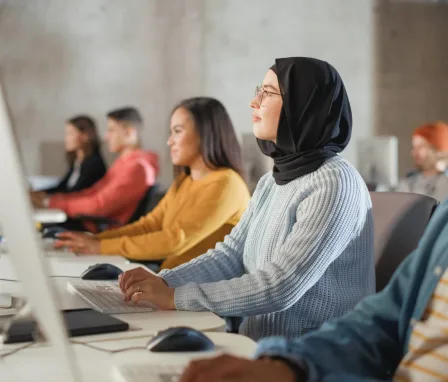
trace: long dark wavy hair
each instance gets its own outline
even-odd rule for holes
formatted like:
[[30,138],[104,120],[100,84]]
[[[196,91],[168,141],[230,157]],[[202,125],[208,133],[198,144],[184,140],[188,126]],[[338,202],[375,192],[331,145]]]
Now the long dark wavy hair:
[[[242,157],[242,151],[229,115],[221,102],[213,98],[205,97],[196,97],[183,100],[173,108],[171,115],[178,109],[182,108],[186,110],[192,115],[195,127],[200,139],[200,151],[207,166],[212,169],[227,168],[232,169],[245,179]],[[188,167],[174,166],[175,177],[183,174],[190,175],[190,170]]]
[[[86,157],[90,156],[100,151],[100,140],[98,136],[96,125],[94,121],[91,117],[84,115],[78,115],[66,121],[66,123],[71,125],[75,127],[79,132],[87,134],[88,139],[87,140],[82,148]],[[76,158],[76,152],[67,152],[66,156],[69,166],[73,166],[74,162]]]

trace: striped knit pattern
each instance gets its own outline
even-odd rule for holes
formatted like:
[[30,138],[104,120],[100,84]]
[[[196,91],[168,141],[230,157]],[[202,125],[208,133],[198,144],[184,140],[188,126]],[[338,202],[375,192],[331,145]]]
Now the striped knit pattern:
[[292,338],[320,327],[323,322],[342,315],[349,310],[366,295],[374,292],[373,225],[370,196],[363,181],[355,169],[341,157],[337,156],[329,160],[315,172],[297,179],[285,185],[277,185],[271,174],[265,175],[260,181],[248,207],[240,222],[226,238],[224,242],[206,254],[171,271],[164,271],[160,274],[175,291],[175,303],[178,310],[202,311],[209,310],[221,316],[233,316],[246,317],[239,331],[255,340],[272,335],[281,335]]
[[422,320],[415,325],[411,334],[408,351],[397,370],[394,381],[423,381],[427,382],[438,381],[448,381],[448,270],[446,270],[443,276],[440,280],[429,303]]

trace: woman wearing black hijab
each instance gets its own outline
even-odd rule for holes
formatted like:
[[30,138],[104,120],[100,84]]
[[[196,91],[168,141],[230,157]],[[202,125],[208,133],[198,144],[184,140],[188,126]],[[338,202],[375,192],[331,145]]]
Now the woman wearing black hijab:
[[208,310],[225,317],[234,316],[244,318],[239,332],[255,339],[278,334],[291,339],[318,328],[327,320],[343,315],[365,296],[374,292],[373,225],[369,193],[361,177],[353,167],[338,155],[349,143],[351,132],[351,113],[348,99],[341,78],[335,69],[326,62],[308,58],[279,59],[268,72],[250,104],[253,110],[254,133],[263,152],[275,160],[273,172],[266,175],[260,180],[247,210],[238,224],[224,242],[206,254],[175,269],[161,272],[158,277],[139,269],[127,272],[119,279],[126,299],[150,301],[160,308],[197,311]]

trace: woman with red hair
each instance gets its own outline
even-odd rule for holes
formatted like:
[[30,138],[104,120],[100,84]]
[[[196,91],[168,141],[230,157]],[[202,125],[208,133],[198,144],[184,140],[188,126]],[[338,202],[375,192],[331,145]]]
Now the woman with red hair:
[[445,200],[448,196],[448,176],[446,162],[448,155],[448,124],[441,122],[436,122],[418,127],[414,132],[412,138],[412,156],[415,162],[416,170],[412,172],[403,180],[399,184],[397,191],[406,192],[410,192],[427,195],[439,200]]

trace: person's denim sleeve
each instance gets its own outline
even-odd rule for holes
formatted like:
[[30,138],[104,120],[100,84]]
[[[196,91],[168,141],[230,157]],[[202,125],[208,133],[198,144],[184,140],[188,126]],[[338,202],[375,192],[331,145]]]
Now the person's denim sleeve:
[[392,376],[402,357],[403,347],[401,331],[399,327],[402,308],[414,270],[417,265],[418,253],[414,251],[402,264],[395,274],[389,285],[381,293],[365,298],[355,309],[339,319],[324,324],[320,330],[309,333],[300,338],[291,340],[276,337],[264,339],[260,342],[255,355],[257,358],[267,356],[284,357],[303,365],[307,371],[310,381],[321,381],[332,376],[336,379],[338,375],[355,375],[359,378],[371,378],[388,379]]
[[266,357],[283,358],[293,363],[303,370],[306,375],[306,381],[313,382],[313,381],[326,382],[374,382],[385,381],[384,379],[370,378],[344,372],[336,373],[331,371],[326,375],[314,372],[313,368],[309,368],[310,364],[309,360],[307,361],[300,355],[295,347],[301,340],[287,340],[282,337],[271,337],[261,341],[254,356],[256,358]]

